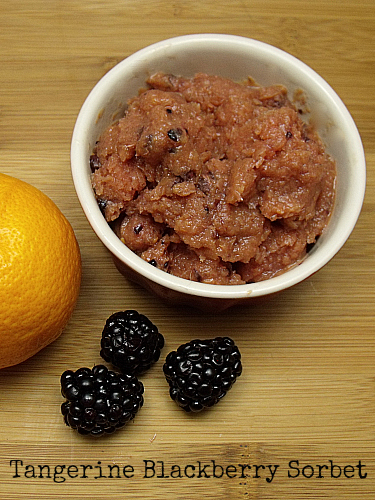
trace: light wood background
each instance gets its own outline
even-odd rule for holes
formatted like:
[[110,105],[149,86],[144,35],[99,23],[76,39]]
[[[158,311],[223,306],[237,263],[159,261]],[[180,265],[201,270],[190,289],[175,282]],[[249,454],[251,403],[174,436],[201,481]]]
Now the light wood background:
[[[79,241],[83,260],[83,280],[79,301],[68,327],[56,342],[23,364],[0,371],[0,500],[39,499],[174,499],[251,499],[294,500],[315,499],[350,500],[375,498],[375,352],[374,313],[375,105],[374,0],[214,0],[144,0],[11,0],[0,0],[0,170],[32,183],[53,199],[71,222]],[[111,259],[90,228],[76,198],[70,172],[70,140],[76,116],[90,89],[110,68],[136,50],[167,37],[198,32],[219,32],[248,36],[276,45],[303,60],[324,77],[342,98],[355,119],[365,146],[368,169],[368,186],[363,210],[352,236],[333,261],[312,278],[260,306],[235,308],[216,315],[166,305],[120,276]],[[107,439],[85,439],[63,425],[61,414],[60,376],[62,371],[100,363],[99,344],[104,321],[112,312],[132,307],[149,316],[165,335],[166,345],[161,360],[142,379],[146,389],[144,406],[132,424]],[[194,416],[186,415],[170,400],[162,371],[163,357],[178,345],[197,336],[230,335],[235,339],[243,355],[244,373],[224,400],[208,412]],[[220,465],[280,465],[271,483],[266,481],[268,469],[248,470],[249,477],[197,477],[199,464],[212,466],[213,461]],[[187,465],[197,466],[195,478],[161,477],[161,462],[153,477],[144,477],[144,461],[164,462],[165,477],[173,464],[183,469]],[[317,478],[317,465],[330,465],[329,459],[342,467],[362,464],[362,480],[356,467],[352,478],[332,477],[325,468],[323,478]],[[288,463],[298,459],[301,468],[311,463],[316,473],[313,477],[288,478]],[[135,477],[118,479],[98,476],[108,475],[108,464],[133,465]],[[91,476],[83,478],[81,465],[92,465]],[[51,474],[48,479],[45,468],[41,478],[38,465],[49,465]],[[59,464],[67,466],[59,476],[56,468]],[[14,461],[19,460],[19,471],[15,473]],[[304,471],[306,476],[313,472],[308,466]]]

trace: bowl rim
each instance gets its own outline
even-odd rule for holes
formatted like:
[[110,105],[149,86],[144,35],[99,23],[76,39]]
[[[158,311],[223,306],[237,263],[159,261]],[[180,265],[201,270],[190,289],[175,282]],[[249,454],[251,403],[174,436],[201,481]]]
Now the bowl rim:
[[[71,169],[73,181],[80,204],[92,228],[107,249],[117,258],[136,272],[155,283],[180,293],[202,297],[232,299],[263,296],[281,291],[301,282],[319,270],[333,258],[349,237],[361,212],[365,193],[366,181],[366,166],[364,150],[359,132],[351,115],[341,99],[328,83],[314,70],[296,57],[270,44],[250,38],[228,34],[202,33],[179,36],[165,39],[142,48],[119,62],[100,79],[88,94],[78,114],[73,131],[71,143]],[[170,47],[207,43],[235,44],[236,45],[272,55],[313,79],[322,92],[326,95],[342,116],[345,124],[351,135],[351,142],[355,148],[358,171],[350,187],[352,194],[350,208],[347,212],[346,229],[340,232],[341,237],[333,242],[324,253],[318,251],[311,254],[297,266],[278,276],[260,282],[240,285],[215,285],[196,282],[174,276],[154,267],[133,252],[117,237],[103,217],[94,196],[88,173],[87,135],[90,125],[97,117],[103,90],[115,84],[119,77],[153,54],[157,51]]]

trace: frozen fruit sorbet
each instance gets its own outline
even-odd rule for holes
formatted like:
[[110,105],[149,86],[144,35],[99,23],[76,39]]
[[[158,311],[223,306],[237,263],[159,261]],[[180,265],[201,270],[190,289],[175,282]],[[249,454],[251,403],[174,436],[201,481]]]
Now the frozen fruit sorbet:
[[305,123],[295,105],[289,100],[286,88],[280,85],[261,87],[250,79],[244,83],[237,83],[225,78],[199,73],[190,79],[158,72],[147,80],[147,87],[129,102],[125,115],[102,134],[91,156],[92,184],[99,204],[107,221],[125,245],[152,265],[176,276],[209,284],[234,285],[265,280],[282,273],[299,263],[327,225],[334,204],[336,170],[334,161],[325,151],[324,145],[312,127]]

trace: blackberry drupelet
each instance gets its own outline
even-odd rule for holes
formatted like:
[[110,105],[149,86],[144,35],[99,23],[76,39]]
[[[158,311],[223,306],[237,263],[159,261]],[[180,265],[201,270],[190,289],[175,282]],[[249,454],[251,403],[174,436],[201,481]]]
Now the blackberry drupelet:
[[98,436],[111,433],[133,419],[143,404],[143,395],[144,389],[143,385],[135,376],[127,374],[117,374],[103,365],[96,365],[93,369],[81,368],[76,371],[66,370],[61,377],[61,391],[66,400],[60,407],[66,424],[80,433]]
[[126,310],[128,311],[113,313],[107,320],[102,333],[101,346],[100,354],[102,358],[123,372],[138,375],[146,371],[159,359],[161,350],[164,345],[164,338],[155,325],[145,316],[133,310]]
[[166,358],[163,368],[166,379],[170,387],[170,396],[177,404],[187,412],[197,412],[214,405],[228,392],[236,380],[242,373],[241,355],[233,340],[227,337],[216,337],[215,339],[203,340],[194,340],[179,347],[176,351],[172,351]]

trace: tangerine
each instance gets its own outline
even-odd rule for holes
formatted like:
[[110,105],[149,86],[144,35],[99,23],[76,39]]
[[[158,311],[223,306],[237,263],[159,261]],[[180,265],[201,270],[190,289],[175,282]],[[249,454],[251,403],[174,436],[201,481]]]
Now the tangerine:
[[81,256],[79,246],[71,225],[53,201],[38,189],[25,182],[0,172],[0,368],[16,365],[28,359],[60,336],[71,316],[78,298],[81,280]]

